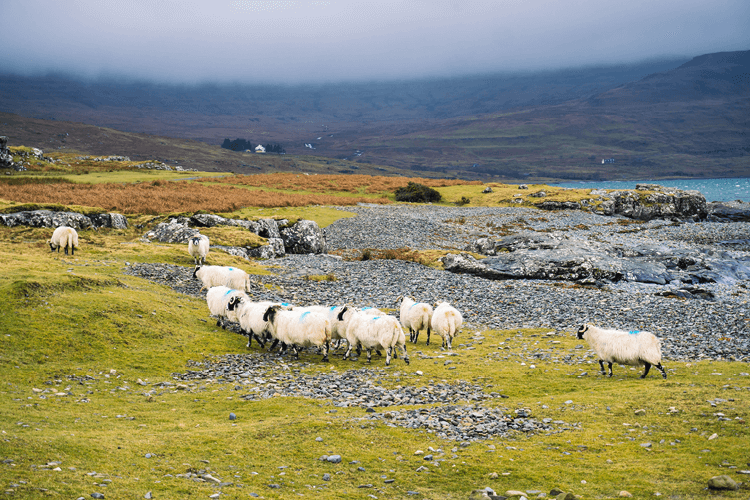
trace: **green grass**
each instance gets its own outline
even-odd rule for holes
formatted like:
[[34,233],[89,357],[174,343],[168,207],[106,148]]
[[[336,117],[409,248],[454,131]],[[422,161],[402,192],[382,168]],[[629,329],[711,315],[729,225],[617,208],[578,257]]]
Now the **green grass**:
[[[390,387],[465,380],[510,397],[484,403],[504,408],[509,415],[517,408],[530,408],[533,418],[565,421],[567,430],[558,433],[491,438],[451,452],[459,443],[443,440],[423,429],[392,428],[379,421],[361,420],[369,414],[360,408],[333,408],[328,400],[280,397],[257,401],[239,399],[246,391],[216,380],[184,383],[182,387],[161,388],[152,385],[194,368],[189,362],[247,351],[243,337],[214,327],[203,301],[122,273],[128,262],[162,262],[193,266],[185,246],[137,242],[147,228],[133,228],[151,218],[131,219],[131,230],[81,231],[81,250],[72,257],[47,251],[48,229],[0,227],[0,375],[0,483],[9,498],[87,498],[96,490],[111,498],[141,498],[150,490],[154,498],[205,498],[220,490],[228,498],[247,498],[251,492],[267,498],[410,498],[466,499],[472,489],[490,486],[497,491],[560,488],[586,498],[614,498],[624,489],[641,499],[661,493],[664,498],[705,499],[707,479],[725,473],[741,481],[736,471],[748,468],[750,380],[746,363],[663,361],[670,377],[664,381],[654,371],[645,381],[638,378],[640,371],[616,366],[612,380],[598,375],[598,366],[570,331],[551,336],[546,329],[502,331],[465,328],[453,344],[456,355],[447,366],[437,343],[408,346],[411,365],[398,360],[372,379]],[[331,363],[321,363],[318,355],[302,353],[303,373],[343,371],[368,365],[331,356]],[[209,253],[209,262],[238,266],[256,274],[264,269],[218,251]],[[203,470],[234,485],[219,487],[178,476]],[[414,452],[443,449],[440,467],[433,467]],[[539,349],[546,349],[551,359],[535,362],[521,358]],[[747,499],[747,486],[740,491],[723,493],[722,498]],[[341,454],[341,464],[319,461],[320,455]],[[375,355],[372,367],[384,368],[383,361]],[[315,211],[283,212],[310,217]],[[334,214],[320,207],[322,219]],[[291,370],[301,364],[284,359]],[[473,200],[481,195],[458,191]],[[713,408],[707,401],[727,400]],[[424,464],[430,472],[415,472]],[[381,476],[396,480],[387,485]]]

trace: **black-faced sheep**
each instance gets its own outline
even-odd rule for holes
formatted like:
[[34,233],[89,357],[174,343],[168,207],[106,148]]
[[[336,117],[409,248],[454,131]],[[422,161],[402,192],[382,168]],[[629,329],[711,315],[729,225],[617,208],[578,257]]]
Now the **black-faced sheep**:
[[645,370],[640,378],[646,377],[652,365],[662,373],[663,379],[668,378],[661,364],[661,352],[660,341],[652,333],[645,331],[625,331],[599,328],[589,324],[584,324],[578,329],[577,338],[586,340],[598,356],[602,375],[606,375],[604,362],[608,362],[609,378],[613,376],[612,367],[613,362],[624,365],[645,365]]
[[326,315],[317,312],[294,310],[283,310],[281,306],[275,305],[269,307],[264,314],[263,320],[268,322],[273,335],[284,344],[292,348],[295,358],[299,358],[297,346],[303,347],[316,346],[322,348],[323,352],[322,361],[328,361],[328,353],[331,337],[330,323]]
[[74,250],[79,248],[78,235],[75,229],[67,226],[61,226],[56,228],[51,238],[48,243],[52,252],[58,251],[63,247],[65,255],[68,255],[68,251],[70,248],[70,254],[74,256]]
[[195,266],[205,264],[206,257],[209,252],[210,245],[209,238],[204,235],[197,234],[188,240],[188,252],[194,259]]

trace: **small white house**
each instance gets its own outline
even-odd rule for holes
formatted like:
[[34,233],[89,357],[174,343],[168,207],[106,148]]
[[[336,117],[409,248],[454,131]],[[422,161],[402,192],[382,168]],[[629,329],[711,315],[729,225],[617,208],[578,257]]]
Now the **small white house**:
[[261,145],[259,145],[255,148],[255,152],[258,153],[265,153],[266,151],[265,147]]

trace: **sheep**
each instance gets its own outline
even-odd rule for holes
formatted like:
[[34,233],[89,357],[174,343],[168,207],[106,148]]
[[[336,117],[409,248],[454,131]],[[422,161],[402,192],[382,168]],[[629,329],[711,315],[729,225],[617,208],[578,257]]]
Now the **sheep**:
[[588,324],[584,324],[577,330],[577,338],[586,340],[598,356],[602,375],[606,375],[604,362],[608,362],[609,378],[613,376],[612,367],[613,363],[636,366],[645,364],[645,372],[640,376],[641,380],[646,377],[652,365],[662,372],[663,379],[668,378],[661,364],[661,351],[660,340],[651,333],[646,331],[625,331],[610,329],[604,329]]
[[269,323],[270,329],[273,335],[287,346],[291,346],[295,358],[299,359],[297,347],[317,346],[323,348],[323,356],[322,361],[328,361],[328,353],[331,337],[330,323],[326,315],[318,312],[295,310],[283,310],[280,305],[274,305],[267,308],[263,316],[263,320]]
[[[237,318],[242,332],[248,337],[247,348],[251,346],[252,339],[255,338],[261,348],[265,347],[267,337],[271,335],[269,323],[263,320],[263,316],[268,307],[275,305],[280,305],[283,307],[290,307],[289,303],[280,304],[268,301],[252,302],[247,295],[231,297],[226,306],[228,310],[232,311]],[[270,347],[275,347],[276,343]]]
[[415,302],[411,297],[405,296],[399,296],[396,302],[401,301],[400,310],[400,321],[403,327],[409,331],[410,335],[410,342],[416,343],[419,335],[419,331],[426,328],[427,332],[427,338],[426,345],[430,344],[430,336],[431,330],[430,319],[433,313],[433,309],[431,305],[423,302]]
[[244,271],[238,268],[219,266],[196,266],[192,277],[202,280],[203,285],[199,291],[216,286],[225,286],[237,290],[248,291],[250,286],[249,275]]
[[236,314],[232,311],[227,311],[228,303],[233,297],[246,296],[244,292],[239,290],[235,290],[225,286],[214,286],[209,289],[206,295],[206,301],[211,315],[217,317],[217,322],[216,326],[220,326],[226,330],[226,325],[222,320],[233,321],[237,321]]
[[188,244],[188,252],[194,259],[195,266],[205,264],[206,257],[209,252],[210,244],[208,236],[197,234],[189,239]]
[[56,250],[59,254],[60,247],[64,249],[64,254],[67,255],[70,248],[70,254],[74,256],[74,250],[79,248],[78,235],[74,228],[66,226],[57,227],[48,243],[52,252]]
[[436,304],[434,311],[431,317],[430,323],[433,331],[442,336],[442,346],[452,350],[452,339],[457,335],[462,323],[462,316],[460,312],[449,304],[445,302],[441,302]]
[[[405,345],[405,335],[398,320],[394,316],[384,315],[373,315],[367,312],[353,310],[349,316],[346,331],[346,337],[349,345],[343,359],[348,359],[354,346],[362,346],[366,350],[368,363],[371,363],[371,351],[380,347],[386,349],[386,365],[390,364],[391,356],[398,357],[396,348],[400,347],[405,363],[409,365],[409,359]],[[344,318],[348,309],[344,308],[339,317]]]

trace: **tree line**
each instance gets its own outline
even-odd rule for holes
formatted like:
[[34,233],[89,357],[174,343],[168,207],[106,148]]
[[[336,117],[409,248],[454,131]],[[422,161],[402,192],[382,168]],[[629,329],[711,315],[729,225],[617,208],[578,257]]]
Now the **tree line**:
[[[244,151],[248,150],[255,151],[255,146],[253,142],[238,138],[233,141],[227,138],[225,138],[221,146],[222,148],[237,151]],[[286,152],[283,146],[277,143],[273,144],[269,143],[264,145],[266,152],[281,154]]]

